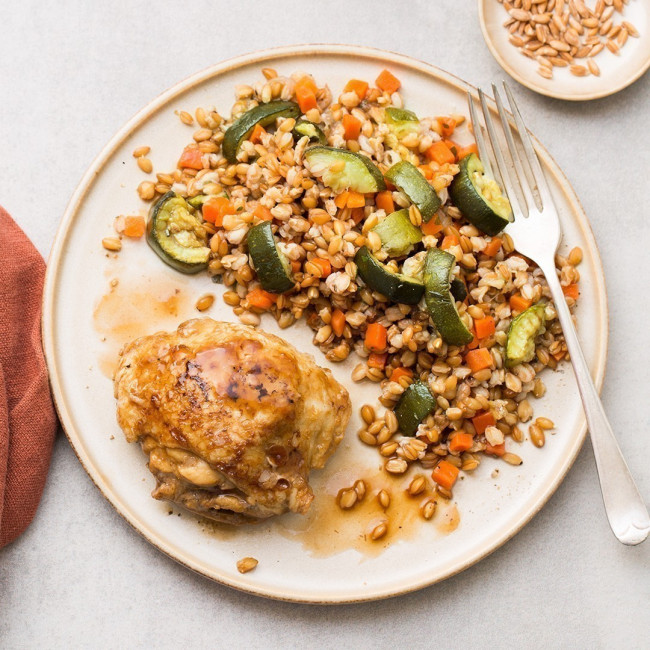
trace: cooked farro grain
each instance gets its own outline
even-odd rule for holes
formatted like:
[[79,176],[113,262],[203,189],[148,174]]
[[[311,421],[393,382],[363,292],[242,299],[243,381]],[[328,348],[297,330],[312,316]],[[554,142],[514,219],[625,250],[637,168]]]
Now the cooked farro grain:
[[545,434],[541,427],[535,424],[531,424],[529,428],[529,432],[531,440],[536,447],[543,447],[545,443]]
[[256,568],[258,564],[258,560],[252,557],[245,557],[237,562],[237,568],[239,572],[243,574],[251,571]]
[[208,310],[213,304],[215,298],[213,294],[207,294],[200,297],[197,301],[195,305],[196,309],[201,312]]
[[358,495],[354,488],[346,488],[339,491],[337,498],[338,505],[341,509],[346,510],[353,508],[356,504],[358,500]]
[[421,507],[421,513],[422,517],[426,520],[430,520],[434,515],[436,510],[437,502],[433,499],[428,499]]
[[137,157],[137,162],[138,166],[143,172],[147,173],[151,173],[153,169],[153,165],[150,159],[143,156]]
[[120,239],[116,237],[107,237],[102,240],[102,244],[103,248],[109,251],[114,252],[119,252],[122,248],[122,244]]
[[187,125],[193,125],[194,121],[194,119],[191,114],[185,111],[180,111],[179,115],[180,121]]
[[388,522],[385,521],[379,524],[371,530],[370,536],[373,541],[376,541],[382,538],[387,534],[388,530]]
[[391,498],[389,492],[383,489],[378,492],[377,499],[382,507],[385,511],[389,507],[391,502]]
[[134,158],[139,158],[147,155],[150,151],[151,150],[149,146],[140,146],[135,149],[132,154]]

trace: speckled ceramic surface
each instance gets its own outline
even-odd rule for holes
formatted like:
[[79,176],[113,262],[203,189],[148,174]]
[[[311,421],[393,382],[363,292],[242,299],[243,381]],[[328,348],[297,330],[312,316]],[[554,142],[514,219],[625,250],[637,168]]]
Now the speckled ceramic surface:
[[[127,242],[116,259],[106,255],[100,239],[111,234],[114,216],[146,209],[134,190],[143,177],[130,154],[137,145],[149,144],[155,169],[171,169],[192,133],[173,112],[213,104],[226,114],[232,105],[234,85],[259,80],[261,67],[272,66],[285,74],[304,69],[338,93],[350,76],[372,80],[387,66],[402,80],[405,104],[422,116],[465,111],[466,84],[441,70],[407,57],[362,47],[323,45],[306,45],[259,52],[220,63],[175,86],[148,105],[118,132],[85,174],[66,211],[51,254],[44,301],[44,341],[54,395],[65,431],[86,471],[118,512],[152,544],[189,568],[236,588],[274,598],[317,603],[369,600],[403,593],[437,582],[473,564],[509,539],[541,508],[565,476],[585,438],[585,423],[570,367],[543,376],[549,388],[545,397],[534,404],[537,413],[553,418],[558,428],[541,451],[527,441],[516,449],[525,461],[519,468],[489,458],[454,489],[454,501],[460,513],[460,525],[452,532],[445,532],[445,507],[431,521],[420,524],[403,520],[404,534],[391,536],[391,544],[366,547],[356,539],[349,550],[341,550],[354,519],[328,528],[313,517],[283,516],[276,521],[235,530],[216,528],[149,497],[154,482],[139,448],[126,443],[116,423],[110,369],[120,344],[133,336],[173,327],[197,314],[193,303],[206,291],[220,296],[222,288],[203,276],[186,278],[163,266],[142,241]],[[558,204],[566,246],[581,245],[583,253],[579,334],[598,386],[602,385],[607,347],[607,310],[603,272],[596,246],[585,216],[569,184],[547,153],[538,147]],[[280,333],[272,319],[264,319],[261,327],[283,336],[331,370],[350,391],[355,410],[344,441],[326,470],[313,473],[314,512],[321,512],[338,488],[357,477],[370,477],[371,484],[378,485],[380,459],[376,451],[360,444],[355,434],[359,426],[358,405],[376,400],[377,386],[353,384],[349,376],[355,360],[337,366],[329,364],[311,342],[311,331],[302,323]],[[253,573],[238,574],[235,561],[245,556],[257,557],[259,564]],[[233,321],[231,310],[219,298],[206,316]],[[468,142],[470,135],[460,131],[457,139]],[[359,533],[369,523],[359,519]]]

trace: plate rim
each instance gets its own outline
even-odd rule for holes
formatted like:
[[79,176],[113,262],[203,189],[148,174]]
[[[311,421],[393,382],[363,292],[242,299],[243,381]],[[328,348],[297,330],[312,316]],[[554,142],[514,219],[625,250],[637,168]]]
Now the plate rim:
[[[305,56],[358,56],[364,59],[388,62],[403,66],[460,90],[476,92],[476,88],[458,77],[433,65],[407,55],[368,46],[320,43],[305,43],[257,50],[223,60],[185,78],[161,93],[133,115],[110,139],[91,163],[72,194],[56,232],[48,259],[43,295],[41,328],[46,362],[56,410],[63,430],[76,456],[89,477],[118,514],[153,546],[175,561],[198,574],[222,584],[250,594],[283,601],[310,604],[342,604],[373,601],[406,594],[445,580],[475,564],[499,548],[520,531],[544,506],[559,487],[577,457],[586,437],[586,422],[583,415],[578,424],[580,430],[560,467],[533,507],[525,512],[512,528],[491,541],[478,553],[439,576],[415,581],[401,588],[383,588],[368,595],[360,591],[356,596],[344,597],[323,595],[315,599],[307,598],[281,587],[256,586],[237,577],[223,576],[187,556],[184,550],[169,543],[131,513],[127,504],[116,495],[107,480],[91,461],[69,414],[71,409],[63,393],[59,370],[56,363],[56,349],[54,333],[54,310],[59,270],[67,239],[82,202],[97,175],[124,140],[150,116],[176,97],[207,80],[244,66],[262,63],[269,60]],[[590,252],[599,271],[595,278],[597,307],[603,315],[603,334],[596,350],[594,381],[598,390],[602,389],[606,367],[609,332],[609,315],[603,265],[595,237],[580,201],[564,173],[533,134],[536,148],[561,187],[572,209],[577,225],[593,248]]]
[[552,98],[575,102],[586,101],[607,97],[620,92],[640,79],[650,68],[650,54],[647,58],[646,62],[630,76],[626,76],[622,82],[614,84],[610,89],[577,96],[553,91],[538,85],[533,77],[528,78],[518,73],[502,55],[497,48],[487,27],[485,19],[485,3],[490,0],[478,0],[478,8],[479,22],[484,40],[490,52],[502,69],[520,84],[537,93]]

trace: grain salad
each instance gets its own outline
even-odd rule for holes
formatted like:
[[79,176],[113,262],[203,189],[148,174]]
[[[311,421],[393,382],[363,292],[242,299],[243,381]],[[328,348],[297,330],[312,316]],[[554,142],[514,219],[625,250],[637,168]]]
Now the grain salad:
[[[195,130],[175,169],[150,175],[149,147],[140,146],[132,153],[146,176],[137,189],[141,199],[152,203],[147,238],[164,261],[183,273],[206,272],[224,287],[223,299],[244,324],[257,326],[266,312],[284,329],[303,318],[314,333],[313,342],[331,363],[355,358],[352,381],[378,383],[378,403],[358,405],[363,423],[359,440],[378,451],[386,474],[403,475],[413,466],[418,469],[406,488],[413,497],[433,486],[434,494],[449,500],[458,477],[477,469],[486,454],[518,466],[522,461],[515,449],[527,438],[539,448],[554,425],[547,417],[534,417],[532,400],[546,393],[541,373],[567,359],[567,349],[543,273],[535,264],[516,252],[509,234],[501,232],[511,211],[497,184],[484,174],[464,115],[415,116],[404,104],[398,78],[384,69],[373,83],[352,79],[335,96],[327,85],[303,72],[285,76],[265,67],[262,80],[235,88],[236,101],[227,116],[208,106],[177,113],[181,122]],[[582,250],[575,248],[566,257],[556,256],[556,268],[571,310],[576,306]],[[367,496],[362,478],[338,495],[340,509],[350,509]],[[115,223],[120,236],[143,236],[144,218],[126,217]],[[437,504],[433,497],[420,506],[423,519],[433,518]],[[214,297],[204,295],[196,305],[199,310],[209,307]],[[372,495],[387,509],[390,494]],[[115,241],[103,241],[108,251],[120,250]],[[375,530],[372,539],[380,539],[386,531]]]

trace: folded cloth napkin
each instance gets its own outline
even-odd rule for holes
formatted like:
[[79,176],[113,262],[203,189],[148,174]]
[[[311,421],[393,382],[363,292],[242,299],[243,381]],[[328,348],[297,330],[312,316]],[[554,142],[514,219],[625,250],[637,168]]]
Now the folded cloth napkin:
[[41,256],[6,211],[0,207],[0,548],[11,542],[23,532],[34,516],[44,487],[57,425],[57,420],[50,393],[41,340],[40,320],[45,264]]

